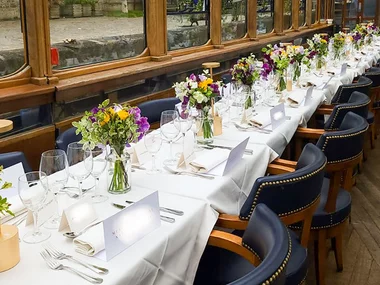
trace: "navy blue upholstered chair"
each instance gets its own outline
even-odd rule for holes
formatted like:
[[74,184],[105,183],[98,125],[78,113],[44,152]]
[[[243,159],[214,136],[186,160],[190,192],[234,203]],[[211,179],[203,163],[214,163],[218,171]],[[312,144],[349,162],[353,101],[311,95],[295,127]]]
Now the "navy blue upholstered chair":
[[232,75],[230,74],[225,74],[221,76],[221,80],[224,85],[225,85],[232,82]]
[[285,274],[291,252],[290,239],[288,231],[277,215],[270,210],[265,204],[258,204],[251,214],[246,230],[241,238],[232,234],[215,230],[211,234],[206,248],[200,262],[194,284],[197,285],[218,285],[222,284],[237,285],[260,285],[264,284],[281,285],[285,284]]
[[[313,215],[319,203],[319,199],[324,176],[324,168],[326,164],[326,159],[323,153],[319,148],[312,144],[307,144],[297,162],[291,162],[283,160],[277,160],[277,164],[271,164],[268,168],[268,172],[275,175],[261,177],[256,180],[248,197],[241,209],[239,217],[230,215],[220,214],[217,225],[221,227],[242,230],[246,229],[246,224],[250,217],[253,211],[259,203],[264,203],[281,218],[285,224],[290,225],[299,222],[302,224],[301,234],[300,239],[294,232],[290,232],[292,244],[292,251],[286,273],[286,284],[290,285],[297,284],[301,284],[307,275],[308,262],[307,261],[307,248],[310,232],[310,227]],[[287,165],[280,165],[284,163]]]
[[[353,168],[361,162],[365,133],[368,128],[368,123],[364,118],[349,111],[346,115],[337,131],[329,132],[324,133],[319,139],[316,145],[322,150],[327,159],[326,171],[329,175],[329,178],[324,178],[319,205],[313,217],[311,228],[311,236],[315,242],[315,249],[317,280],[320,285],[324,284],[326,260],[326,239],[331,239],[335,254],[338,272],[343,270],[342,249],[342,239],[345,221],[349,218],[351,209],[351,196],[349,192],[352,187],[352,178]],[[299,229],[299,225],[293,225],[292,228]]]
[[1,153],[0,156],[0,165],[1,165],[5,168],[9,167],[18,163],[21,162],[23,166],[25,172],[31,172],[32,170],[28,163],[26,158],[23,152],[11,152],[7,153]]
[[368,97],[370,93],[370,89],[372,85],[372,81],[368,78],[364,76],[360,76],[357,82],[349,84],[346,84],[340,85],[334,96],[331,101],[332,105],[333,104],[347,103],[351,95],[354,91],[357,91],[366,94]]
[[[373,115],[373,122],[371,132],[371,146],[374,147],[374,140],[377,136],[379,120],[380,111],[379,113],[380,105],[380,68],[378,67],[373,67],[366,71],[365,76],[371,80],[373,81],[372,86],[370,92],[370,97],[373,103],[370,107],[370,111]],[[368,121],[369,124],[371,124],[371,121]]]
[[159,127],[160,117],[161,117],[161,113],[166,110],[173,110],[175,109],[175,105],[179,103],[181,101],[177,98],[163,98],[165,99],[160,99],[148,101],[142,103],[138,105],[141,111],[141,115],[147,117],[149,122],[153,128],[155,128]]
[[56,148],[60,149],[66,152],[67,150],[67,148],[70,143],[80,141],[82,138],[81,134],[76,135],[76,129],[77,128],[73,127],[69,129],[60,134],[56,140]]

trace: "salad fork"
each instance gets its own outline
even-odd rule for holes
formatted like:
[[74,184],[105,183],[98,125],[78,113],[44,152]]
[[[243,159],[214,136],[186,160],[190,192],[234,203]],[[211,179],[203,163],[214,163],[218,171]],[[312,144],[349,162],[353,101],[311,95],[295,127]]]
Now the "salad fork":
[[44,248],[49,255],[54,258],[60,260],[65,259],[70,260],[79,264],[91,270],[96,273],[104,275],[109,273],[108,269],[104,268],[94,265],[83,262],[73,257],[53,248],[48,242],[47,244],[43,245]]
[[65,270],[73,273],[92,283],[97,284],[101,284],[103,281],[103,279],[91,276],[77,270],[71,267],[63,265],[52,258],[46,251],[44,251],[40,252],[40,254],[43,258],[48,266],[50,268],[54,270]]

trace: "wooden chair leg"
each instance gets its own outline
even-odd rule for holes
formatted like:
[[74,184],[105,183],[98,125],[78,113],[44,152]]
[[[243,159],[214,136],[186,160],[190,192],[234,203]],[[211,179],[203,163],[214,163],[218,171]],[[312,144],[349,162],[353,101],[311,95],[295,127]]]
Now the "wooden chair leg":
[[315,266],[317,285],[325,285],[325,280],[326,258],[326,230],[319,230],[318,233],[318,238],[316,242],[315,243],[315,248],[314,246],[315,251],[314,256],[315,254]]
[[332,245],[334,251],[337,269],[338,273],[339,272],[343,271],[343,256],[342,252],[343,236],[343,232],[341,231],[337,236],[331,239]]
[[371,138],[370,136],[371,144],[371,149],[374,149],[375,147],[375,142],[376,130],[375,123],[374,123],[372,124],[371,125]]
[[353,168],[349,168],[344,172],[343,179],[343,186],[342,184],[344,190],[350,191],[352,190],[353,180]]

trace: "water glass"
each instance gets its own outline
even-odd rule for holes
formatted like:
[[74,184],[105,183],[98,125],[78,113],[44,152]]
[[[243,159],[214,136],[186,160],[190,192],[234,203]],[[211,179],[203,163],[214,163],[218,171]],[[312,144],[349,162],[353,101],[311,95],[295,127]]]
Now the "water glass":
[[162,138],[160,133],[154,132],[150,132],[145,135],[144,139],[144,143],[146,148],[151,155],[152,157],[152,164],[151,169],[147,171],[147,174],[156,174],[162,172],[158,169],[157,169],[155,161],[155,157],[162,145]]
[[174,120],[176,116],[176,111],[174,110],[166,110],[161,113],[160,126],[160,130],[163,137],[167,139],[169,143],[170,147],[170,157],[164,161],[164,165],[171,166],[175,165],[177,161],[174,157],[173,155],[172,148],[172,144],[179,134],[179,130],[175,127],[174,122]]
[[87,149],[84,149],[83,144],[76,142],[68,144],[67,155],[69,167],[69,176],[78,182],[79,193],[79,198],[83,198],[82,184],[85,179],[89,177],[92,171],[93,167],[93,159],[91,150]]
[[28,233],[23,236],[23,241],[27,243],[34,244],[42,242],[46,240],[50,237],[50,233],[39,229],[38,222],[38,212],[45,204],[48,193],[48,180],[47,176],[44,172],[38,171],[30,172],[23,175],[18,178],[18,190],[19,196],[21,200],[25,207],[33,213],[34,225],[34,231]]
[[68,180],[69,175],[68,172],[68,163],[66,153],[62,150],[57,149],[55,150],[49,150],[42,153],[40,163],[39,171],[45,173],[48,177],[48,187],[49,191],[53,194],[55,201],[57,205],[57,211],[53,218],[47,221],[44,225],[45,228],[52,229],[58,229],[60,224],[62,208],[61,210],[60,206],[59,195],[63,190]]
[[92,152],[93,162],[93,167],[91,173],[91,174],[95,179],[95,192],[91,196],[92,201],[95,203],[100,203],[106,201],[109,197],[100,193],[99,184],[100,177],[105,170],[107,166],[107,148],[104,146],[97,146],[90,152]]

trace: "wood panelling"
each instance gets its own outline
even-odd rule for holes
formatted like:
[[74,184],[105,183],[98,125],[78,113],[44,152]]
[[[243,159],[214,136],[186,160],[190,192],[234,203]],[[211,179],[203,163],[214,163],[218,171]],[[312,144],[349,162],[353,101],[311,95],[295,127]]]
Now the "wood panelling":
[[211,43],[216,46],[220,46],[222,42],[221,20],[222,4],[222,0],[212,0],[210,4],[210,35]]
[[277,35],[284,35],[283,30],[284,32],[284,25],[283,21],[284,15],[284,0],[274,0],[274,30]]
[[167,33],[166,0],[147,0],[146,11],[146,31],[148,48],[151,56],[159,57],[167,54]]
[[55,148],[55,127],[52,125],[46,127],[40,128],[27,132],[20,134],[14,135],[6,138],[0,139],[0,153],[10,152],[15,151],[20,151],[24,152],[29,163],[33,170],[38,170],[39,168],[40,157],[42,153],[47,150]]
[[247,21],[246,19],[247,25],[247,33],[248,37],[254,40],[257,40],[257,15],[257,1],[248,0],[247,3]]

